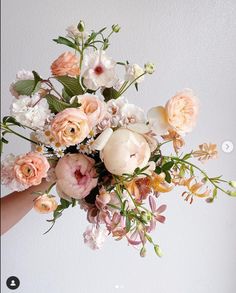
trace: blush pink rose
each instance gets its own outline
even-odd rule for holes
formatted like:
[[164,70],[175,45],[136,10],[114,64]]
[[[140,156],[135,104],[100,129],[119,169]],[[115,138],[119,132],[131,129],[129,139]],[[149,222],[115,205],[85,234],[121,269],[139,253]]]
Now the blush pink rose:
[[85,94],[85,95],[78,96],[78,102],[81,103],[81,108],[87,116],[90,127],[92,128],[102,121],[102,120],[106,114],[106,104],[100,100],[97,96],[89,94]]
[[86,138],[89,133],[90,129],[88,123],[87,117],[85,113],[79,109],[73,108],[67,108],[55,116],[51,123],[51,129],[52,135],[58,143],[64,146],[69,146],[77,144],[81,142]]
[[169,125],[178,133],[182,134],[191,132],[196,123],[197,118],[199,109],[199,104],[198,100],[194,95],[192,91],[193,90],[186,89],[181,92],[178,93],[168,101],[165,107],[166,115]]
[[54,76],[63,76],[68,75],[72,77],[78,76],[80,74],[79,61],[78,57],[72,53],[70,52],[66,52],[62,54],[52,63],[51,67],[51,71]]
[[87,196],[94,187],[96,187],[98,181],[95,166],[94,168],[95,163],[94,159],[82,154],[68,154],[64,156],[64,157],[60,159],[56,166],[55,171],[57,179],[57,183],[56,187],[60,196],[66,199],[73,198],[77,199],[81,199]]
[[49,163],[46,158],[42,155],[36,152],[30,152],[25,155],[19,156],[16,160],[13,168],[15,179],[27,188],[33,185],[37,185],[41,183],[42,179],[45,178],[50,167]]
[[44,214],[49,213],[55,211],[58,205],[55,198],[55,197],[47,195],[49,194],[44,194],[35,199],[34,204],[34,209],[38,212]]

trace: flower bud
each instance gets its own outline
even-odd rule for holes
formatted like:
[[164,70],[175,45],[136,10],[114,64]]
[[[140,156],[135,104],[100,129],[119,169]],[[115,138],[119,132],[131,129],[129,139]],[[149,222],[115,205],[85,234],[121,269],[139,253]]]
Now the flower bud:
[[112,27],[113,32],[118,33],[120,31],[121,27],[117,24],[113,24]]
[[229,181],[229,185],[234,188],[236,188],[236,181]]
[[227,195],[234,196],[236,197],[236,190],[234,191],[230,191],[226,192],[229,194]]
[[150,74],[154,73],[155,69],[155,65],[152,63],[148,63],[144,65],[144,66],[146,73]]
[[85,28],[85,25],[83,21],[81,19],[77,27],[80,32],[83,32]]
[[156,256],[162,257],[163,255],[163,254],[159,246],[160,245],[154,245],[154,249],[156,254],[158,255]]
[[146,248],[143,246],[140,251],[140,255],[141,257],[145,257],[146,255]]

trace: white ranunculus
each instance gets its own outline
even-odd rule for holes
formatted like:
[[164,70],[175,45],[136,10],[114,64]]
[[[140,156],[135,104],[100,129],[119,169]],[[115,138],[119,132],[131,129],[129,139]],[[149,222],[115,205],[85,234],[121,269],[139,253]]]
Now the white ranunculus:
[[150,148],[146,140],[143,136],[128,129],[121,128],[115,131],[114,131],[103,149],[100,154],[101,158],[104,162],[106,169],[111,173],[117,175],[121,175],[125,173],[132,174],[137,167],[143,168],[147,165],[151,154]]
[[140,76],[143,74],[144,74],[144,69],[137,64],[130,65],[130,64],[126,66],[126,70],[125,79],[127,81],[132,82],[137,78],[136,82],[139,83],[143,81],[144,80],[144,76],[143,76],[139,78],[138,78]]
[[49,109],[48,103],[47,103],[46,99],[40,99],[40,94],[36,94],[31,97],[27,96],[21,96],[17,99],[14,100],[11,106],[11,115],[20,123],[24,125],[32,128],[36,130],[37,129],[42,129],[44,126],[46,121],[50,118],[51,114],[51,112]]
[[96,90],[101,87],[111,88],[114,84],[116,84],[118,80],[115,69],[116,65],[116,62],[112,59],[106,55],[105,51],[99,50],[84,56],[84,64],[83,62],[84,70],[82,76],[84,79],[84,84],[87,88],[92,90]]

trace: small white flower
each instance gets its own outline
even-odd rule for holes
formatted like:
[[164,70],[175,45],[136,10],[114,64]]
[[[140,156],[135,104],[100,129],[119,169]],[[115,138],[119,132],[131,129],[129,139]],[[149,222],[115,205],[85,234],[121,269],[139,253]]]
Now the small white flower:
[[94,143],[94,138],[90,138],[90,140],[89,138],[85,144],[80,143],[82,144],[77,145],[77,151],[78,149],[80,153],[85,154],[91,154],[95,151],[94,150],[92,147],[93,141]]
[[14,100],[11,106],[11,115],[20,123],[26,126],[30,127],[34,129],[43,129],[44,126],[47,120],[50,118],[51,112],[49,109],[49,105],[45,99],[40,99],[40,95],[36,94],[31,97],[27,96],[21,96],[17,99]]
[[118,80],[115,69],[116,63],[115,61],[106,55],[105,51],[99,50],[84,56],[84,71],[82,75],[84,79],[84,84],[87,88],[92,90],[96,90],[100,87],[105,87],[109,88],[113,86],[117,81]]
[[72,25],[70,26],[66,29],[67,33],[67,37],[74,38],[72,39],[82,40],[82,38],[85,42],[88,37],[88,33],[84,31],[82,32],[79,31],[77,25]]
[[22,80],[32,80],[34,79],[34,75],[33,75],[32,71],[28,71],[23,69],[23,70],[18,71],[16,75],[16,79],[17,81]]
[[111,127],[114,127],[123,126],[125,117],[123,115],[121,111],[125,104],[128,104],[128,100],[121,96],[117,99],[112,99],[108,101],[107,106],[107,110],[111,117],[110,121]]
[[145,122],[145,115],[143,109],[133,104],[130,104],[128,103],[123,105],[120,111],[121,112],[121,116],[124,118],[126,124],[143,123]]
[[136,82],[139,83],[143,81],[144,80],[144,76],[143,76],[139,78],[138,79],[138,77],[145,73],[144,69],[137,64],[130,65],[130,64],[126,66],[126,70],[125,79],[127,81],[132,82],[137,78]]
[[94,225],[93,225],[89,227],[88,226],[85,232],[83,234],[84,239],[84,243],[88,245],[90,248],[94,250],[99,249],[102,247],[108,234],[108,232],[106,229],[99,226],[97,227]]

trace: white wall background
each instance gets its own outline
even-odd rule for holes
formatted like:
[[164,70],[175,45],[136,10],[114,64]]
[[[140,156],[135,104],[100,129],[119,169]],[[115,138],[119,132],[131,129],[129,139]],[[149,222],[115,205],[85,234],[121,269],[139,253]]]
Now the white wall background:
[[[98,29],[103,26],[118,23],[122,26],[121,32],[116,36],[108,53],[118,60],[128,60],[141,64],[151,59],[157,66],[156,74],[148,78],[140,87],[139,95],[132,89],[126,96],[146,109],[154,105],[164,104],[176,91],[186,87],[193,88],[201,100],[201,112],[198,124],[194,132],[186,138],[187,142],[186,150],[190,150],[202,142],[217,142],[220,146],[223,140],[230,140],[236,145],[235,129],[236,89],[235,77],[236,73],[236,2],[232,0],[140,0],[105,0],[101,1],[61,0],[54,1],[44,0],[39,1],[25,0],[18,1],[4,0],[2,6],[2,113],[7,116],[11,98],[8,88],[18,69],[35,69],[44,76],[48,75],[51,62],[67,48],[57,45],[50,40],[64,32],[65,27],[83,18],[89,29]],[[173,293],[236,293],[236,228],[235,224],[236,200],[220,193],[213,206],[197,199],[191,207],[183,201],[177,190],[161,198],[161,202],[168,203],[167,222],[156,231],[156,237],[165,253],[162,259],[155,257],[151,247],[148,256],[142,260],[137,252],[122,242],[107,241],[103,250],[94,252],[83,245],[82,234],[86,226],[85,214],[79,209],[68,210],[49,235],[41,236],[47,227],[46,219],[32,211],[17,225],[2,237],[2,293],[10,292],[5,285],[6,278],[14,274],[20,278],[21,286],[15,291],[22,293],[67,293],[71,292],[92,293],[97,292],[110,293],[114,292],[133,293],[150,292]],[[236,179],[235,151],[227,155],[220,150],[220,159],[211,162],[205,167],[210,174],[217,175],[224,174],[226,178]],[[13,137],[7,152],[24,153],[30,146]],[[3,187],[3,195],[8,192]]]

